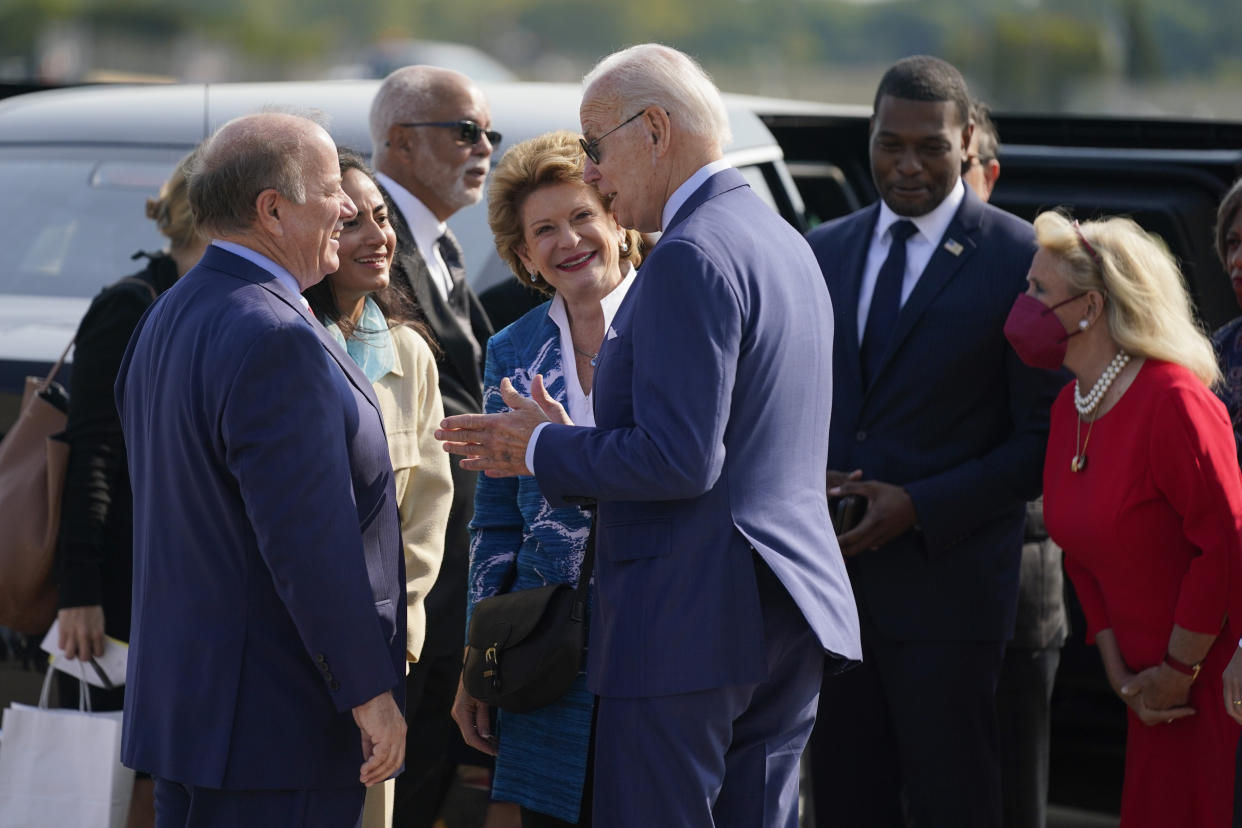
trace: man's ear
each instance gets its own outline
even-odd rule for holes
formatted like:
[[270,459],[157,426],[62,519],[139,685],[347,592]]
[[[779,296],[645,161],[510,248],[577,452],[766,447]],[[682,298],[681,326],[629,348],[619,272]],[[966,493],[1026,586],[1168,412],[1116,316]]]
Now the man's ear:
[[987,190],[990,195],[1000,175],[1000,162],[996,159],[992,159],[983,167],[983,171]]
[[668,112],[661,107],[653,105],[644,110],[641,125],[654,147],[654,152],[657,157],[664,155],[669,150],[671,139],[671,122]]
[[394,153],[406,154],[412,149],[412,136],[413,130],[402,127],[397,124],[393,124],[388,128],[387,135],[386,146]]
[[968,121],[962,129],[962,140],[961,147],[963,154],[963,158],[968,157],[972,138],[975,126],[973,121]]
[[255,205],[258,226],[267,233],[271,235],[283,235],[280,211],[283,206],[283,200],[275,189],[269,188],[260,192],[256,198]]

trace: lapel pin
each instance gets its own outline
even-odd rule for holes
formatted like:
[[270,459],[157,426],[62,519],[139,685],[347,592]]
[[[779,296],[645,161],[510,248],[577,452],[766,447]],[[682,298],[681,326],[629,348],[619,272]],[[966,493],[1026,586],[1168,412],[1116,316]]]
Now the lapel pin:
[[964,249],[963,245],[956,240],[950,239],[944,243],[943,248],[952,255],[956,256],[960,256]]

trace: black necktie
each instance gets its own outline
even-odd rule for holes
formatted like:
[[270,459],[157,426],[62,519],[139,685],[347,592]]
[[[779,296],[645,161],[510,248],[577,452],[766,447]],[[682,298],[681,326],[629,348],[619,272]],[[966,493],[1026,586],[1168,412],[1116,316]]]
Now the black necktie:
[[861,361],[864,385],[869,386],[879,369],[881,360],[887,349],[899,312],[907,258],[907,239],[918,229],[911,221],[902,219],[890,226],[890,251],[879,271],[868,314],[861,349]]
[[466,313],[466,300],[464,290],[465,278],[462,251],[460,246],[451,230],[446,228],[445,232],[437,240],[437,248],[448,270],[452,286],[448,293],[448,303],[452,309],[460,315]]

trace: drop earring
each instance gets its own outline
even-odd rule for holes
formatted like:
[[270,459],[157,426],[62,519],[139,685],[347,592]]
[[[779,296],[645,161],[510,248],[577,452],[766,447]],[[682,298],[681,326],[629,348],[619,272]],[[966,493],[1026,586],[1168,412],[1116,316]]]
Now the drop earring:
[[537,271],[533,269],[528,269],[528,275],[529,281],[533,284],[537,283],[540,277]]

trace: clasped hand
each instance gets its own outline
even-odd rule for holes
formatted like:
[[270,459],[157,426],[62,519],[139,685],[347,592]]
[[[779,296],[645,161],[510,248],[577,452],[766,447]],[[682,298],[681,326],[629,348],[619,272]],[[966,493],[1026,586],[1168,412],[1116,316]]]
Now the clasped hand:
[[1188,705],[1192,679],[1162,664],[1144,669],[1138,673],[1125,676],[1117,689],[1118,695],[1145,725],[1167,724],[1195,713],[1194,709]]
[[444,419],[435,434],[436,439],[441,440],[445,451],[464,457],[459,463],[461,469],[484,472],[488,477],[507,477],[533,474],[524,464],[527,446],[535,427],[546,422],[573,425],[566,411],[547,391],[541,374],[537,374],[531,384],[531,398],[523,397],[506,377],[500,384],[501,397],[511,411],[494,414],[468,414],[451,416]]
[[837,537],[844,557],[851,557],[867,550],[875,550],[913,528],[917,521],[914,505],[908,493],[900,486],[873,480],[863,481],[861,469],[848,473],[829,470],[826,479],[829,497],[857,495],[867,500],[867,509],[858,525]]

